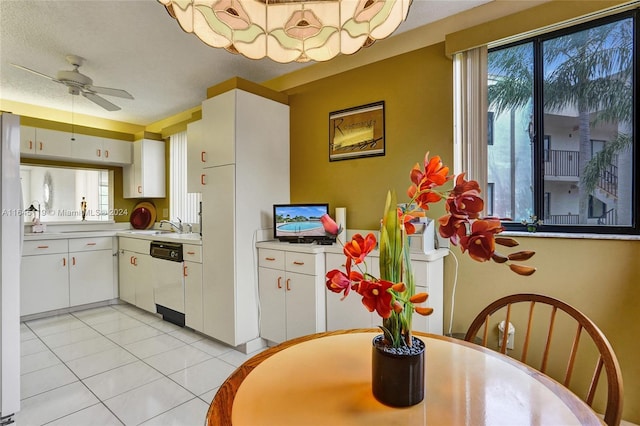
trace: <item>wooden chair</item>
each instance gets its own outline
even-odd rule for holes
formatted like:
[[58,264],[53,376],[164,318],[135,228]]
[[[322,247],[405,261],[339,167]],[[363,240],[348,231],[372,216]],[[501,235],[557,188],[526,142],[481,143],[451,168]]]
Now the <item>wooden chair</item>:
[[[548,375],[547,369],[554,329],[558,329],[556,318],[559,310],[567,314],[562,316],[562,328],[569,320],[574,325],[569,328],[575,330],[564,373],[564,377],[559,380],[565,387],[569,387],[576,361],[579,344],[583,329],[590,336],[597,351],[595,365],[586,396],[574,391],[591,407],[603,367],[606,373],[607,385],[607,399],[604,420],[608,426],[620,425],[623,401],[623,387],[620,369],[616,356],[608,340],[594,322],[578,310],[563,302],[547,296],[532,294],[515,294],[498,299],[482,310],[472,322],[464,339],[470,342],[478,342],[478,333],[482,328],[482,333],[479,337],[482,341],[482,346],[489,347],[490,322],[492,317],[498,317],[495,327],[502,318],[506,321],[502,341],[495,340],[498,346],[493,348],[504,354],[507,350],[508,324],[520,319],[526,330],[524,339],[516,339],[523,342],[515,348],[521,354],[520,361],[529,365]],[[526,362],[533,333],[544,341],[543,353],[531,357],[541,357],[541,366]],[[550,312],[549,321],[536,319],[535,324],[537,328],[544,324],[545,330],[541,333],[534,329],[534,309],[537,305],[548,305],[547,307],[538,309]],[[505,315],[494,315],[499,311],[506,311]],[[523,303],[520,307],[512,310],[512,306]]]

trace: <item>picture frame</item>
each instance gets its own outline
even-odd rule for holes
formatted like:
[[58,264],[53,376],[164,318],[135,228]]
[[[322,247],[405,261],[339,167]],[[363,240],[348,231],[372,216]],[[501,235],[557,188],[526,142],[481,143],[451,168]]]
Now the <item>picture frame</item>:
[[385,125],[384,100],[372,103],[329,113],[329,161],[338,161],[359,158],[385,155]]

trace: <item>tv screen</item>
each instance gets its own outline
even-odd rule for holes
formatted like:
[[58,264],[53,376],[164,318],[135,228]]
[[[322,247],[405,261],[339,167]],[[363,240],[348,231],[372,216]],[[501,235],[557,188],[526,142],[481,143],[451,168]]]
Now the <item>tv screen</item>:
[[329,205],[320,203],[318,204],[279,204],[273,206],[274,230],[274,238],[282,241],[306,243],[316,242],[329,242],[335,238],[327,234],[320,219],[323,215],[329,213]]

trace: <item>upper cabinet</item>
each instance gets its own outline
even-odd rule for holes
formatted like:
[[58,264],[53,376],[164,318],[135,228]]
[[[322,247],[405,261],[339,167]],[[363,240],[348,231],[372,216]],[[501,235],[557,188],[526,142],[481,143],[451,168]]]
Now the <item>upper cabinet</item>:
[[133,144],[131,142],[92,136],[82,135],[76,135],[71,143],[71,154],[74,160],[81,161],[119,165],[124,165],[131,164],[132,160],[132,148]]
[[163,198],[166,196],[165,185],[165,143],[162,141],[144,139],[133,142],[133,164],[123,167],[123,190],[124,198]]
[[31,127],[21,126],[21,155],[26,157],[57,158],[64,158],[68,159],[71,155],[71,135],[66,132]]
[[202,133],[202,121],[198,120],[187,125],[187,192],[192,193],[201,192],[201,185],[205,184],[200,180],[204,178],[203,169],[211,165],[211,157],[203,142]]
[[107,138],[66,132],[25,126],[21,126],[21,156],[28,158],[37,158],[56,159],[74,162],[96,163],[118,165],[126,165],[132,162],[132,142]]

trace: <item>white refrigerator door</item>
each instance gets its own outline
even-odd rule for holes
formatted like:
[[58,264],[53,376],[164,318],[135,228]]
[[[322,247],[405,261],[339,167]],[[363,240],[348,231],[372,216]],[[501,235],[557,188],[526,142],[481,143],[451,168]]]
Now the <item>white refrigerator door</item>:
[[1,249],[0,253],[1,269],[0,294],[0,417],[9,417],[20,410],[20,302],[19,297],[21,249],[22,205],[21,207],[20,155],[19,151],[20,133],[19,117],[12,114],[2,113],[0,117],[1,137],[0,165],[1,187]]

